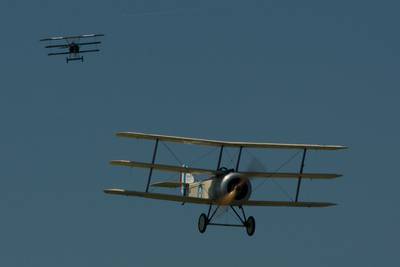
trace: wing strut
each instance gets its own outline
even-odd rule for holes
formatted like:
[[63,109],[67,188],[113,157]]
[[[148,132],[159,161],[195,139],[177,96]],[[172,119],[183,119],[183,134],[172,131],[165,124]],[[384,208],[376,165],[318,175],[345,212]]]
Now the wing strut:
[[217,170],[219,170],[221,166],[221,162],[223,153],[224,146],[223,144],[220,148],[219,157],[217,166]]
[[[153,155],[152,160],[152,164],[156,163],[155,162],[157,151],[159,140],[160,139],[156,139]],[[153,168],[151,167],[149,171],[148,181],[146,186],[146,190],[145,192],[147,193],[149,189],[150,184],[152,176]]]
[[235,168],[236,172],[238,172],[240,161],[242,152],[243,146],[240,146],[239,151],[239,152],[236,165],[236,170]]
[[298,199],[300,190],[302,175],[304,167],[304,165],[307,149],[305,148],[303,152],[303,154],[301,164],[298,181],[296,193],[295,202],[298,202]]

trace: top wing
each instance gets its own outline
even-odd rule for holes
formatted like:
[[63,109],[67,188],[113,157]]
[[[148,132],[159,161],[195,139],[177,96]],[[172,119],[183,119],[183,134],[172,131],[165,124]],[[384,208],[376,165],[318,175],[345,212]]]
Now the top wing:
[[97,37],[104,36],[104,34],[83,34],[85,35],[69,36],[65,36],[53,37],[41,39],[40,41],[44,41],[59,40],[69,39],[86,38]]
[[306,144],[294,144],[272,143],[265,143],[243,142],[238,142],[222,141],[203,139],[183,137],[162,135],[153,134],[149,134],[134,132],[118,132],[116,135],[120,137],[134,138],[141,139],[156,140],[188,144],[202,145],[215,146],[222,147],[220,146],[233,147],[258,148],[290,149],[300,149],[323,150],[335,150],[348,148],[340,145],[328,145]]
[[[191,197],[175,195],[145,192],[132,191],[120,189],[105,189],[104,192],[108,194],[122,195],[129,196],[134,196],[146,198],[162,200],[179,202],[183,203],[204,204],[214,204],[218,205],[220,204],[217,200],[202,198]],[[262,201],[248,200],[250,201],[239,202],[233,203],[232,206],[265,206],[288,207],[327,207],[337,205],[333,203],[319,202],[302,202],[280,201]]]
[[[125,160],[110,160],[111,165],[132,167],[141,168],[149,168],[169,172],[185,173],[200,174],[217,175],[221,175],[225,173],[225,172],[218,170],[213,170],[197,168],[176,166],[170,165],[160,164],[156,164],[140,162]],[[331,179],[336,178],[341,176],[340,174],[318,173],[299,173],[277,172],[239,172],[243,175],[252,178],[297,178],[324,179]]]

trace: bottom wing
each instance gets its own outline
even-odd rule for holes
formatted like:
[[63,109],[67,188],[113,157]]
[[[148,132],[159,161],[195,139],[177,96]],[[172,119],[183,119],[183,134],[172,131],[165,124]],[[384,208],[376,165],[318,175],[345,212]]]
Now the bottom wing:
[[131,191],[120,189],[105,189],[104,192],[110,194],[122,195],[129,196],[135,196],[139,197],[155,199],[171,201],[180,202],[184,202],[198,204],[213,204],[213,199],[198,198],[183,196],[167,194],[154,193],[146,192]]
[[[130,196],[134,196],[146,198],[179,202],[183,203],[206,204],[214,204],[218,205],[218,201],[211,199],[199,198],[183,196],[167,194],[132,191],[120,189],[105,189],[104,192],[108,194],[112,194]],[[231,204],[234,206],[267,206],[290,207],[325,207],[337,205],[332,203],[318,202],[299,202],[277,201],[263,201],[249,200],[242,202],[238,202]]]
[[93,49],[89,50],[80,50],[79,53],[85,53],[94,52],[98,52],[101,50],[97,49]]
[[249,200],[242,203],[243,206],[266,206],[287,207],[326,207],[333,206],[337,205],[335,203],[321,202],[305,202],[285,201],[263,201],[253,200]]
[[59,52],[57,53],[48,53],[48,56],[61,55],[66,55],[71,53],[69,52]]

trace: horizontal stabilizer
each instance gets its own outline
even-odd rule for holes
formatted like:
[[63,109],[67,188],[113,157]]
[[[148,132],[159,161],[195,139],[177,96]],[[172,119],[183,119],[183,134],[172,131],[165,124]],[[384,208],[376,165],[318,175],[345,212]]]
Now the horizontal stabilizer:
[[[179,202],[182,203],[205,204],[214,204],[218,205],[220,201],[211,199],[182,196],[167,194],[153,193],[133,191],[126,190],[120,189],[105,189],[104,192],[108,194],[122,195],[127,196],[133,196],[154,199]],[[240,202],[236,202],[232,203],[232,206],[265,206],[288,207],[327,207],[337,205],[333,203],[319,202],[301,202],[279,201],[262,201],[250,200],[248,201]]]
[[[221,175],[225,173],[218,170],[212,170],[197,168],[176,166],[160,164],[156,164],[140,162],[125,160],[112,160],[110,165],[123,166],[142,168],[151,168],[157,170],[169,172],[188,173],[196,174]],[[302,173],[274,172],[238,172],[250,178],[297,178],[322,179],[331,179],[336,178],[342,176],[338,174],[316,173]]]
[[243,142],[236,142],[222,141],[212,140],[193,138],[173,136],[150,134],[141,133],[133,132],[118,132],[116,135],[120,137],[134,138],[141,139],[155,140],[188,144],[200,145],[233,147],[254,148],[289,149],[299,149],[322,150],[330,150],[345,149],[345,146],[337,145],[328,145],[306,144],[294,144],[272,143],[265,143]]

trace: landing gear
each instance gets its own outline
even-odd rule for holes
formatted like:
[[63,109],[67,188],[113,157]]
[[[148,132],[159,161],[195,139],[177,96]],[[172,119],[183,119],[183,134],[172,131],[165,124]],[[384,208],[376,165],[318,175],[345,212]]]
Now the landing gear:
[[211,214],[212,206],[210,204],[209,209],[207,215],[203,213],[199,216],[198,223],[198,229],[200,233],[204,233],[206,230],[208,225],[224,226],[237,227],[242,227],[246,228],[246,231],[249,236],[252,236],[255,232],[255,221],[254,217],[251,216],[246,219],[246,218],[243,207],[239,206],[239,208],[242,212],[242,216],[238,213],[234,206],[230,206],[230,207],[234,213],[238,218],[240,220],[241,224],[231,224],[213,223],[212,220],[213,218],[220,206],[216,206],[216,207],[212,213]]
[[249,236],[252,236],[254,234],[255,230],[255,221],[254,217],[250,216],[245,222],[246,231]]
[[76,55],[71,55],[68,57],[66,57],[66,63],[69,63],[69,61],[74,61],[81,60],[79,61],[84,62],[84,60],[83,56],[79,57]]
[[206,230],[208,222],[208,218],[207,218],[206,214],[202,213],[199,218],[198,223],[198,228],[200,233],[204,233]]

